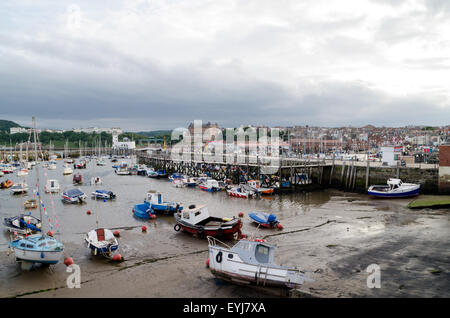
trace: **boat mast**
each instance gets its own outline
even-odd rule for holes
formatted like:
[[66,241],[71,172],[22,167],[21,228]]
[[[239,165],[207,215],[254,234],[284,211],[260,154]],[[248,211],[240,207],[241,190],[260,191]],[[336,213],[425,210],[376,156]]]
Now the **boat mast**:
[[40,215],[41,225],[41,233],[45,233],[44,232],[44,221],[42,217],[42,210],[41,197],[39,175],[38,165],[37,146],[37,140],[36,123],[34,115],[32,118],[34,133],[34,139],[35,143],[34,147],[36,162],[36,174],[38,193],[38,202]]

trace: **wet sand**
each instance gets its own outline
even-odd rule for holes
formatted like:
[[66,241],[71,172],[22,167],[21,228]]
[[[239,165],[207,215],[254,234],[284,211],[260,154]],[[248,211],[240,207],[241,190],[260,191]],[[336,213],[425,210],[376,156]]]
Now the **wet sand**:
[[[293,265],[307,272],[314,281],[304,285],[300,290],[305,295],[316,297],[450,297],[450,214],[447,209],[412,211],[404,208],[410,200],[371,200],[367,196],[331,190],[303,194],[275,196],[264,199],[247,199],[229,198],[223,193],[211,194],[195,189],[175,189],[168,181],[152,181],[153,187],[171,196],[166,199],[185,203],[200,202],[208,204],[211,213],[232,216],[241,211],[245,212],[243,233],[253,234],[257,228],[248,220],[248,211],[276,211],[284,227],[283,231],[260,229],[257,235],[278,246],[275,259],[280,264]],[[82,206],[71,206],[63,211],[57,211],[62,223],[59,238],[64,242],[66,254],[72,257],[81,270],[81,289],[69,289],[66,284],[68,274],[63,263],[26,272],[20,270],[12,255],[7,256],[4,234],[0,255],[0,297],[234,297],[266,297],[275,295],[250,288],[217,281],[205,265],[207,254],[207,242],[173,230],[173,217],[167,216],[145,222],[134,218],[131,214],[132,205],[141,201],[149,183],[148,178],[137,176],[122,177],[112,174],[110,165],[102,172],[118,195],[118,203],[107,202],[108,211],[101,211],[101,219],[110,228],[130,226],[120,230],[120,252],[125,258],[124,262],[114,263],[106,259],[92,256],[82,243],[83,233],[93,228],[95,216],[86,216],[85,210],[102,208],[93,200]],[[366,283],[368,275],[366,269],[369,264],[378,264],[381,269],[381,288],[369,289]],[[143,234],[140,227],[144,222],[149,229]],[[134,188],[128,192],[121,193],[121,189],[129,189],[131,184]],[[59,198],[54,197],[54,204],[59,207]]]

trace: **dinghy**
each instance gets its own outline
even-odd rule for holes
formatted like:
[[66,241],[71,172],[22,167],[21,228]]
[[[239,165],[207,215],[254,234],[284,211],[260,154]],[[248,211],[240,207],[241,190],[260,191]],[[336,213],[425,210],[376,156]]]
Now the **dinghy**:
[[28,190],[28,185],[25,183],[16,183],[18,184],[14,184],[11,188],[11,192],[14,194],[19,194],[26,193]]
[[91,178],[91,185],[98,185],[102,184],[102,181],[100,177],[98,175],[97,177],[93,178],[95,177]]
[[262,227],[271,228],[277,228],[281,229],[282,227],[279,221],[275,215],[263,212],[252,212],[254,213],[249,213],[249,216],[252,221],[262,226]]
[[46,184],[45,187],[45,192],[48,193],[56,193],[60,191],[60,186],[58,180],[50,179],[49,179]]
[[33,209],[37,208],[37,201],[34,199],[29,199],[24,202],[24,208],[27,209]]
[[134,206],[132,211],[135,216],[142,219],[148,219],[156,217],[156,215],[154,211],[151,207],[149,202],[145,202],[141,204],[137,204]]
[[79,184],[79,185],[83,184],[83,178],[81,174],[79,173],[77,173],[73,175],[73,184]]

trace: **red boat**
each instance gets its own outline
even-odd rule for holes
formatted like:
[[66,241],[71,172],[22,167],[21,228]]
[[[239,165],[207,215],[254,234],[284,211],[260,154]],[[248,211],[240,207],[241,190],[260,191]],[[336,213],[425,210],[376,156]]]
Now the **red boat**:
[[200,238],[206,238],[207,236],[232,238],[237,234],[237,238],[241,238],[241,233],[242,223],[240,219],[235,217],[231,218],[214,217],[209,215],[209,213],[205,205],[199,206],[191,205],[188,209],[180,211],[174,214],[175,219],[177,223],[173,228],[177,231],[183,230]]
[[79,173],[78,173],[74,175],[73,178],[73,183],[76,184],[81,184],[83,183],[83,179],[81,174]]

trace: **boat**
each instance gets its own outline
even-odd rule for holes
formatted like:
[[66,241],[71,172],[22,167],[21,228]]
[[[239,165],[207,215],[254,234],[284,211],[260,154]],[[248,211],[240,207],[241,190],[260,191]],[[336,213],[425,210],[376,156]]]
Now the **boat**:
[[56,161],[52,160],[49,162],[48,170],[56,170],[57,166]]
[[183,179],[183,175],[179,173],[172,173],[174,174],[170,175],[168,179],[169,179],[169,181],[173,182],[175,180],[179,180]]
[[209,179],[205,180],[199,184],[199,188],[204,191],[209,192],[217,192],[221,190],[221,186],[220,186],[218,181],[213,179]]
[[76,184],[83,184],[83,178],[81,174],[79,173],[77,173],[73,175],[73,183]]
[[[58,263],[63,254],[64,249],[64,245],[51,236],[44,234],[43,225],[42,223],[40,234],[29,235],[24,238],[14,240],[9,243],[9,248],[13,250],[17,261],[21,262],[22,269],[30,269],[35,263],[42,264],[54,264]],[[37,148],[38,140],[35,119],[33,116],[34,146],[35,144],[35,158],[38,158],[37,153]],[[39,172],[36,170],[36,178],[38,201],[42,203],[41,193],[39,183]],[[39,204],[40,218],[42,221],[42,209],[43,205]],[[39,169],[37,165],[35,169]]]
[[395,178],[391,178],[387,180],[387,185],[374,185],[370,186],[368,190],[368,194],[372,197],[385,198],[399,198],[410,197],[419,195],[420,188],[420,184],[407,183],[403,183],[400,179]]
[[37,208],[37,201],[34,199],[29,199],[24,202],[24,208],[27,209],[33,209]]
[[265,188],[260,186],[260,182],[256,180],[249,180],[247,183],[247,185],[253,189],[256,192],[260,194],[267,195],[273,194],[274,192],[274,188]]
[[156,217],[156,213],[155,212],[151,207],[150,203],[148,201],[144,201],[144,202],[145,203],[137,204],[134,206],[132,211],[135,216],[139,218],[146,219],[148,219]]
[[2,189],[6,189],[12,187],[14,184],[14,182],[8,179],[4,181],[5,182],[0,183],[0,188]]
[[91,185],[98,185],[102,184],[102,181],[100,177],[98,176],[96,177],[91,178]]
[[63,175],[69,175],[73,173],[73,169],[67,164],[65,164],[64,167],[63,171]]
[[156,212],[162,212],[171,213],[179,211],[181,211],[183,208],[180,203],[172,202],[164,202],[162,193],[152,191],[148,191],[146,201],[150,203],[151,208]]
[[147,172],[148,177],[152,178],[156,178],[158,179],[162,178],[166,178],[168,177],[168,173],[165,170],[151,171],[152,170],[148,171]]
[[17,172],[17,176],[20,177],[27,176],[29,174],[28,169],[22,168],[24,169],[22,169]]
[[74,164],[74,168],[77,169],[86,169],[87,164],[86,160],[80,160],[79,162]]
[[103,159],[99,159],[96,161],[96,165],[99,166],[105,166],[106,164],[106,163]]
[[231,247],[213,237],[208,236],[209,268],[212,274],[217,278],[237,284],[242,285],[252,285],[272,288],[291,289],[297,289],[306,282],[311,281],[304,273],[296,268],[277,265],[274,261],[274,257],[276,246],[268,243],[261,239],[248,240],[246,239],[239,240],[235,245]]
[[231,196],[241,198],[247,198],[249,197],[249,193],[242,189],[243,188],[238,187],[234,187],[230,189],[228,189],[226,190],[228,195]]
[[14,167],[10,165],[6,164],[2,164],[4,165],[0,165],[0,167],[1,171],[5,174],[10,174],[14,173]]
[[112,191],[106,190],[95,190],[95,191],[91,193],[91,196],[96,199],[112,200],[116,198],[116,196]]
[[13,194],[17,194],[26,193],[28,190],[28,185],[25,183],[16,183],[11,187],[11,191]]
[[146,176],[147,174],[148,167],[147,169],[146,165],[140,165],[137,170],[137,175],[141,175]]
[[187,187],[193,187],[197,186],[197,178],[193,177],[186,177],[182,179],[181,179],[183,184]]
[[25,235],[40,232],[41,230],[41,221],[37,218],[29,214],[20,214],[20,215],[7,218],[4,218],[4,224],[10,232],[14,233],[15,232],[19,234]]
[[263,227],[268,228],[277,228],[281,229],[282,227],[279,221],[275,215],[271,213],[259,212],[251,212],[253,213],[249,213],[249,216],[252,221]]
[[181,230],[195,235],[200,238],[205,238],[206,236],[223,237],[232,238],[237,234],[240,238],[242,224],[240,219],[235,217],[231,218],[227,218],[210,216],[207,207],[204,205],[199,206],[191,205],[188,209],[179,211],[173,215],[177,223],[174,227],[175,232]]
[[102,255],[110,257],[112,253],[118,249],[119,245],[118,241],[111,230],[104,228],[98,228],[93,230],[92,230],[85,235],[85,243],[87,247],[91,250],[93,255]]
[[58,180],[50,179],[48,179],[46,184],[44,188],[46,193],[56,193],[60,191],[60,186]]
[[87,197],[81,190],[77,189],[73,189],[63,192],[62,197],[62,201],[66,203],[83,203],[86,199]]
[[4,175],[3,171],[0,171],[0,177],[3,177]]
[[125,162],[121,162],[123,163],[119,164],[115,171],[116,174],[119,175],[130,175],[130,172],[128,168],[128,164]]

